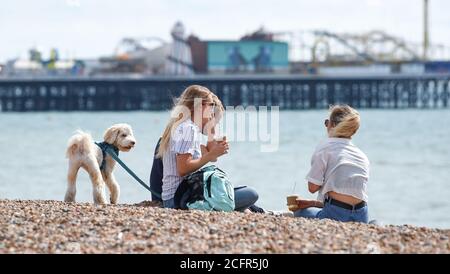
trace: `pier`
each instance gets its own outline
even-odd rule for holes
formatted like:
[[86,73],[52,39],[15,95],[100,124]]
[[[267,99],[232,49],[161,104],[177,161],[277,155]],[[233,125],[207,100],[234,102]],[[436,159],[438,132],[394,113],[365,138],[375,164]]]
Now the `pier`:
[[50,111],[123,111],[146,110],[166,110],[171,108],[174,99],[188,86],[192,84],[204,85],[217,94],[226,106],[278,106],[283,110],[316,109],[327,108],[330,104],[345,103],[360,108],[449,108],[450,92],[450,74],[403,75],[348,77],[330,77],[287,75],[239,75],[180,77],[167,77],[137,78],[121,76],[117,77],[39,78],[0,78],[0,112]]

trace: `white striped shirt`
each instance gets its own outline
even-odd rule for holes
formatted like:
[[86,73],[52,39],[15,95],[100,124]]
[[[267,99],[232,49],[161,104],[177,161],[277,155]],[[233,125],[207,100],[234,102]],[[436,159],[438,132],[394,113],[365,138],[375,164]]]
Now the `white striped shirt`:
[[171,199],[174,197],[176,190],[184,178],[178,175],[176,160],[176,154],[184,154],[188,153],[191,154],[193,159],[197,159],[201,157],[201,150],[200,146],[201,142],[201,133],[197,125],[192,120],[188,119],[177,126],[174,130],[169,143],[169,148],[163,156],[163,172],[162,199],[166,201]]

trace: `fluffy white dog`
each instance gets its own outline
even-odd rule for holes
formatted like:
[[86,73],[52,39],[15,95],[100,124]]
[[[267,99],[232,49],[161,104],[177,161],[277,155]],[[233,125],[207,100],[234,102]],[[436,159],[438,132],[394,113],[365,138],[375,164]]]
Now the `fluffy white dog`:
[[65,202],[75,202],[77,174],[81,166],[87,171],[93,184],[93,198],[95,204],[106,204],[105,189],[105,182],[110,192],[110,203],[115,205],[118,201],[120,193],[120,188],[114,177],[113,172],[116,163],[109,154],[106,154],[104,150],[107,146],[113,148],[118,155],[118,151],[128,152],[135,146],[136,142],[131,127],[126,124],[115,124],[106,130],[104,137],[104,142],[100,143],[102,148],[95,144],[90,134],[78,130],[68,141],[68,147],[66,152],[66,156],[69,160],[68,178],[68,187],[65,196]]

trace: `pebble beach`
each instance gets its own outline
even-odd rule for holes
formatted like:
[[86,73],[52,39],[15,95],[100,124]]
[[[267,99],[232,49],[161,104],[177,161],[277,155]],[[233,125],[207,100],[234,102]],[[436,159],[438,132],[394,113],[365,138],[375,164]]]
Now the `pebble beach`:
[[314,220],[258,213],[185,211],[159,208],[155,203],[145,201],[135,205],[108,205],[96,206],[90,203],[66,203],[58,201],[24,200],[0,200],[0,253],[184,253],[195,254],[209,253],[245,254],[252,253],[371,253],[450,253],[450,230],[436,229],[406,225],[400,226],[386,225],[382,226],[352,223],[342,223],[330,220]]

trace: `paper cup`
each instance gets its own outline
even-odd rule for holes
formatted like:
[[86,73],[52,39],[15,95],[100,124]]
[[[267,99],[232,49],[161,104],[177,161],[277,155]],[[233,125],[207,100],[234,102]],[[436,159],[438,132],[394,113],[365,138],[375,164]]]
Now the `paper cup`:
[[295,194],[292,194],[287,196],[287,201],[288,209],[291,211],[296,211],[298,208],[297,203],[296,201],[298,197],[299,199],[299,195]]

